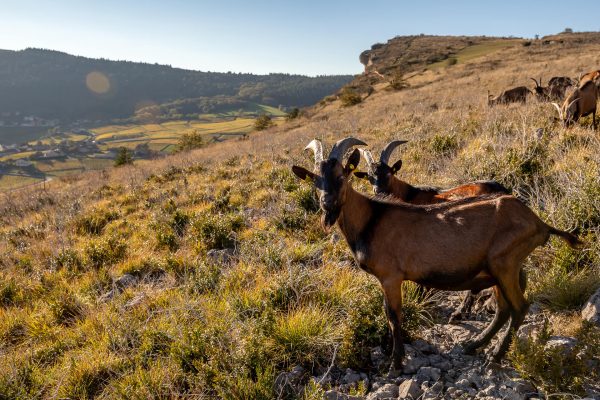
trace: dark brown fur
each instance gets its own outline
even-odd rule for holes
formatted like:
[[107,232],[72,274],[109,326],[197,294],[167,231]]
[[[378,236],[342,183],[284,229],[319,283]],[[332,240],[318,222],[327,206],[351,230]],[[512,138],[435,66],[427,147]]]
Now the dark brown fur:
[[302,167],[295,166],[291,169],[300,179],[310,179],[319,189],[320,203],[326,226],[337,224],[350,247],[358,263],[379,280],[383,288],[394,343],[392,367],[397,370],[401,368],[404,351],[402,340],[402,281],[411,280],[426,286],[454,290],[481,289],[494,286],[498,306],[493,322],[471,342],[466,345],[466,352],[472,352],[486,344],[510,318],[510,327],[500,339],[492,354],[495,360],[501,358],[508,348],[511,338],[523,321],[528,308],[519,281],[522,261],[537,247],[544,244],[551,234],[558,234],[572,244],[580,244],[574,236],[551,227],[542,221],[522,202],[509,195],[487,198],[471,198],[424,206],[413,205],[395,200],[371,198],[355,191],[347,180],[361,156],[355,151],[344,168],[336,158],[320,162],[320,174],[310,172]]
[[527,87],[523,86],[519,86],[511,89],[506,90],[498,96],[494,97],[488,94],[488,105],[492,106],[500,104],[516,103],[520,102],[525,103],[528,95],[533,94]]

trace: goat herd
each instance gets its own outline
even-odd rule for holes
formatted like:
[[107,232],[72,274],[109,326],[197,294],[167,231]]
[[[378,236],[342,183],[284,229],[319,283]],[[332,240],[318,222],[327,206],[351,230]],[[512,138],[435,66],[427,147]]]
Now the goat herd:
[[[527,280],[521,264],[535,248],[544,244],[552,234],[561,237],[572,247],[579,247],[582,243],[573,235],[550,226],[544,222],[524,203],[511,195],[505,187],[494,181],[478,181],[447,190],[415,187],[393,176],[401,167],[401,161],[389,165],[391,153],[404,141],[393,141],[384,148],[377,163],[369,151],[355,148],[344,163],[343,158],[353,147],[367,144],[355,138],[349,137],[338,141],[324,160],[321,141],[314,140],[305,148],[314,151],[314,172],[295,165],[292,170],[296,176],[313,184],[317,189],[324,228],[328,229],[337,224],[360,267],[377,278],[384,292],[385,308],[393,340],[391,373],[395,373],[401,369],[404,354],[402,320],[402,281],[410,280],[428,288],[458,291],[470,290],[460,309],[452,315],[454,319],[470,307],[473,293],[493,287],[496,303],[495,317],[488,327],[464,346],[465,353],[472,353],[489,343],[493,336],[510,320],[510,326],[498,341],[489,358],[495,361],[501,359],[508,349],[513,334],[523,322],[528,306],[524,293]],[[365,195],[354,190],[350,182],[351,175],[366,179],[373,185],[376,196]],[[367,163],[367,172],[356,171],[362,155]]]
[[[595,118],[597,101],[600,94],[600,70],[594,70],[579,76],[577,81],[565,76],[554,77],[550,79],[547,86],[542,86],[542,79],[536,80],[530,77],[535,83],[535,87],[533,92],[525,86],[521,86],[506,90],[496,97],[491,96],[488,91],[488,105],[491,106],[498,104],[515,103],[525,103],[528,96],[534,94],[539,101],[551,102],[558,111],[559,117],[564,126],[569,126],[581,118],[591,114],[593,115],[593,128],[595,131],[596,125]],[[557,103],[562,101],[562,106]]]

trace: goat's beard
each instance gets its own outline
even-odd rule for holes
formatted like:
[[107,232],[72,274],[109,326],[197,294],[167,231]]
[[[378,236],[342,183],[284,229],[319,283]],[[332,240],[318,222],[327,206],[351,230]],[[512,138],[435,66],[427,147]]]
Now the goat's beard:
[[340,213],[340,209],[335,211],[330,211],[324,212],[321,218],[321,222],[324,229],[328,232],[329,232],[338,219]]

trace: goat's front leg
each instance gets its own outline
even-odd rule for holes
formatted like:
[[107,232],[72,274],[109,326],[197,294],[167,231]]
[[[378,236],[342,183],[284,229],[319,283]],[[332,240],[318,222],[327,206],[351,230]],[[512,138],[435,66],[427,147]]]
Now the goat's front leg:
[[390,375],[396,375],[402,370],[402,362],[404,357],[403,330],[401,326],[402,318],[402,279],[390,279],[382,283],[385,298],[388,321],[392,335],[393,342],[392,359],[390,370]]

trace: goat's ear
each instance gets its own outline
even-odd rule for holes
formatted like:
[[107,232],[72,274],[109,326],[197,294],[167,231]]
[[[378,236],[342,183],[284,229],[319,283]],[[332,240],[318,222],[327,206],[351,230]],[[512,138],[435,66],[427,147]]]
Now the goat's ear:
[[302,180],[316,182],[317,175],[309,171],[302,167],[293,165],[295,166],[292,166],[292,171],[296,176]]
[[402,160],[399,160],[395,162],[391,169],[392,170],[392,174],[395,174],[401,169],[402,165]]
[[368,174],[367,172],[359,171],[355,171],[353,175],[360,179],[366,179],[368,178]]
[[354,150],[349,157],[344,168],[344,173],[349,174],[357,168],[360,161],[360,153],[358,149],[354,149]]

